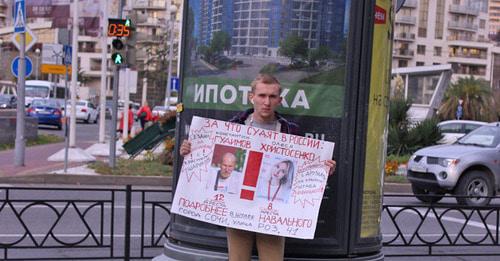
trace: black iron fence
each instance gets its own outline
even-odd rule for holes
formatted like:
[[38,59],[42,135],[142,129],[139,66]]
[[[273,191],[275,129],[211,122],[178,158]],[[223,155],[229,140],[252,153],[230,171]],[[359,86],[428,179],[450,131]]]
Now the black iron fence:
[[[93,188],[15,187],[0,187],[0,260],[116,260],[149,259],[162,253],[170,221],[171,190],[156,190],[127,187],[97,189]],[[385,199],[391,203],[383,203],[382,226],[384,252],[385,256],[463,256],[500,255],[500,206],[494,203],[484,207],[474,207],[462,206],[452,203],[418,204],[411,195],[386,195]],[[387,200],[395,197],[399,201]]]
[[110,260],[149,259],[162,253],[163,245],[166,239],[166,234],[170,221],[171,190],[161,190],[139,189],[127,186],[116,189],[75,188],[5,187],[0,187],[0,260],[72,260],[97,259]]
[[[383,204],[382,228],[384,252],[385,256],[491,256],[500,255],[499,240],[500,214],[500,206],[492,203],[486,206],[478,207],[459,205],[446,198],[455,198],[447,195],[443,201],[448,203],[435,203],[431,204],[409,203],[407,202],[415,202],[413,195],[385,194],[384,199],[391,202],[395,201],[390,199],[398,199],[401,203]],[[500,197],[490,197],[498,200]]]

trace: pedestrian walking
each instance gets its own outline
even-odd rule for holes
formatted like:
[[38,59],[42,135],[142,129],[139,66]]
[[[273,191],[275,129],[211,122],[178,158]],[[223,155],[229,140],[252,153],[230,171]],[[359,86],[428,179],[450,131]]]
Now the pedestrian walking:
[[141,107],[137,113],[137,115],[140,121],[141,127],[143,129],[145,128],[147,124],[153,120],[153,117],[152,112],[149,106],[147,100]]
[[[130,134],[133,125],[134,119],[134,115],[131,109],[132,109],[132,105],[129,105],[128,116],[128,134]],[[124,111],[122,111],[120,117],[118,132],[123,133],[124,125]]]

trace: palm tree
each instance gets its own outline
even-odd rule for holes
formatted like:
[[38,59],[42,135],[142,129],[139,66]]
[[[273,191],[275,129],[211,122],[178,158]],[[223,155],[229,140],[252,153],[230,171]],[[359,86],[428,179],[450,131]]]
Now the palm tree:
[[472,76],[465,78],[461,78],[455,83],[450,86],[445,93],[442,104],[439,109],[439,117],[443,120],[456,119],[456,111],[460,100],[463,100],[463,115],[462,119],[484,121],[491,121],[495,120],[496,116],[493,96],[490,88],[488,82],[482,79],[477,79]]

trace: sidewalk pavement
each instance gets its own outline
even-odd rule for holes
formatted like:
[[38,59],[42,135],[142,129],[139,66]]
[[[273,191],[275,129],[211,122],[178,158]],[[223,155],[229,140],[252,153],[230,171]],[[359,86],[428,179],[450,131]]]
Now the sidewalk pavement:
[[[15,152],[14,149],[0,152],[0,184],[51,184],[86,185],[122,185],[157,186],[171,186],[171,177],[150,177],[128,176],[104,175],[97,174],[91,169],[86,167],[87,163],[68,163],[68,168],[67,173],[64,173],[64,162],[53,162],[47,160],[50,156],[64,148],[64,143],[50,144],[26,147],[25,154],[25,166],[21,167],[16,167],[14,163]],[[77,142],[77,147],[85,149],[91,146],[93,142]]]
[[[130,185],[149,186],[171,186],[172,182],[172,177],[154,177],[132,176],[101,175],[96,173],[91,169],[86,167],[87,163],[69,163],[67,173],[63,172],[64,166],[64,162],[51,162],[46,159],[64,147],[64,143],[51,144],[26,147],[25,156],[25,166],[21,167],[14,166],[14,150],[0,151],[0,184],[56,184],[79,185]],[[407,183],[384,183],[384,193],[402,193],[406,194],[411,193],[411,186]],[[91,146],[93,142],[79,142],[76,147],[85,149]]]

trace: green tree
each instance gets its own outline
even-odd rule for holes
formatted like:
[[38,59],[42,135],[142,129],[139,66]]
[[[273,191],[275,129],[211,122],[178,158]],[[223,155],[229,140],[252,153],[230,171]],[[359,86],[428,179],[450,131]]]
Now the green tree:
[[213,33],[211,42],[209,47],[213,53],[218,54],[219,54],[223,51],[229,51],[231,47],[231,39],[229,35],[226,32],[222,31],[218,31]]
[[205,45],[201,45],[198,49],[199,53],[201,53],[204,59],[205,60],[210,63],[211,62],[212,62],[214,55],[214,53],[210,47]]
[[444,120],[447,120],[456,118],[456,112],[459,100],[463,100],[463,115],[462,119],[484,121],[491,121],[496,120],[495,103],[492,92],[487,81],[470,76],[465,78],[460,78],[456,83],[452,84],[446,91],[441,105],[439,109],[439,117]]
[[296,64],[299,58],[304,60],[308,54],[308,46],[306,41],[301,37],[295,34],[289,34],[284,40],[280,42],[278,51],[280,55],[285,56],[291,58],[292,64]]
[[326,46],[321,46],[318,48],[310,50],[309,55],[309,65],[313,67],[317,65],[317,62],[321,63],[320,64],[325,61],[326,61],[332,57],[332,51]]

